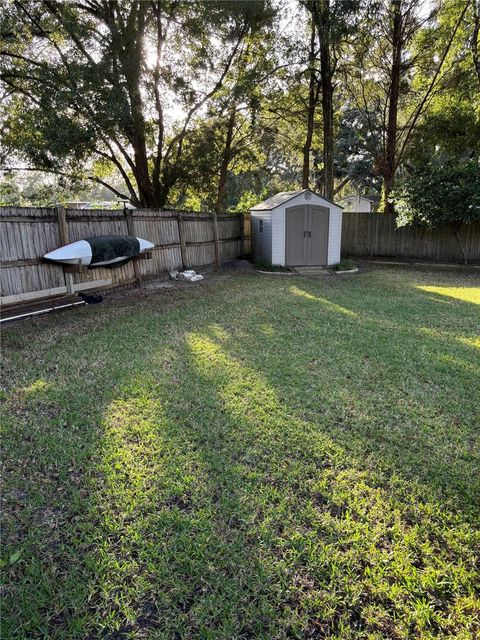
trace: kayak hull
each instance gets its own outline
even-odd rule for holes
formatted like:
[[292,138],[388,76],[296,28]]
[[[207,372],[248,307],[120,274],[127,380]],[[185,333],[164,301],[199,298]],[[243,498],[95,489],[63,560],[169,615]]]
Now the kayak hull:
[[43,258],[48,261],[61,264],[94,267],[106,267],[127,262],[132,258],[154,248],[155,244],[145,239],[132,236],[97,236],[71,243],[48,253]]

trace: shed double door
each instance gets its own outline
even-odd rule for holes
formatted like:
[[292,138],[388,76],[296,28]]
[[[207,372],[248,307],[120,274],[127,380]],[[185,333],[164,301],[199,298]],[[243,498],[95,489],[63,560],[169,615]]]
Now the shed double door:
[[327,265],[328,259],[329,209],[318,205],[302,205],[286,209],[286,265],[292,266],[311,265]]

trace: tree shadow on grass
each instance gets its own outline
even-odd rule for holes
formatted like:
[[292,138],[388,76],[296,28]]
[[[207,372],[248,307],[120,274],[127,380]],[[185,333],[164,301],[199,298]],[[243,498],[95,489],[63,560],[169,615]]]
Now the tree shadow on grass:
[[[130,334],[131,322],[119,320],[118,342],[112,343],[108,330],[100,329],[93,336],[81,330],[67,345],[58,343],[53,355],[47,347],[42,367],[27,372],[24,386],[7,397],[8,412],[21,416],[18,424],[7,424],[7,444],[11,457],[6,529],[8,555],[22,547],[24,555],[16,566],[8,568],[3,630],[11,637],[91,638],[270,637],[268,629],[276,615],[267,594],[270,578],[254,550],[254,539],[240,533],[248,521],[236,475],[229,472],[224,455],[202,456],[198,451],[218,451],[222,437],[228,438],[214,389],[189,389],[189,376],[179,378],[188,354],[181,337],[155,336],[162,325],[158,317],[152,317]],[[184,411],[184,402],[197,403],[199,423]],[[18,513],[16,503],[21,491],[30,514]],[[65,368],[74,352],[77,356],[74,369]],[[14,456],[26,466],[23,472],[14,466]],[[252,610],[244,621],[238,610]],[[213,421],[205,426],[202,415]],[[36,377],[41,369],[45,378]]]
[[413,290],[405,301],[394,301],[386,314],[384,305],[378,310],[368,301],[349,298],[346,307],[343,298],[336,293],[326,297],[324,288],[304,280],[301,287],[292,284],[289,288],[290,298],[276,312],[271,333],[258,332],[254,321],[249,323],[249,329],[225,342],[225,347],[260,372],[298,415],[312,421],[353,454],[370,457],[369,463],[401,472],[406,478],[417,479],[432,490],[438,498],[454,500],[453,507],[476,519],[480,502],[478,426],[479,411],[480,361],[478,348],[474,344],[474,323],[477,313],[466,303],[455,302],[457,315],[464,320],[455,336],[445,329],[435,303],[425,300],[423,292]]
[[[220,302],[205,300],[190,309],[192,318],[174,310],[167,323],[147,306],[141,318],[117,317],[117,336],[95,324],[96,332],[81,332],[51,349],[46,340],[43,365],[26,373],[25,398],[8,408],[19,418],[10,433],[25,471],[16,470],[16,487],[38,495],[31,518],[19,518],[29,529],[19,541],[28,553],[12,571],[18,587],[12,590],[9,608],[11,637],[92,638],[199,638],[364,637],[367,632],[384,637],[417,637],[427,628],[435,635],[452,628],[472,629],[475,622],[472,602],[474,549],[471,528],[434,497],[440,489],[436,479],[433,494],[421,484],[402,479],[423,476],[403,465],[390,444],[364,430],[358,409],[352,408],[355,430],[362,426],[357,445],[334,424],[352,398],[351,384],[341,378],[328,387],[340,342],[353,357],[354,395],[360,402],[362,384],[374,393],[383,376],[371,378],[390,338],[386,329],[358,328],[361,309],[314,286],[307,293],[329,299],[329,311],[321,314],[322,333],[311,316],[317,301],[283,292],[270,298],[276,316],[248,308],[239,320],[234,308],[218,322]],[[365,443],[372,440],[389,464],[386,473],[364,458]],[[364,373],[363,347],[371,345],[379,331],[378,351],[367,354],[373,365]],[[392,401],[401,401],[393,392],[400,380],[396,377],[387,390]],[[392,370],[401,365],[396,348],[392,352]],[[387,471],[397,465],[401,473],[390,478]],[[326,352],[327,335],[338,341]],[[347,339],[360,331],[361,345]],[[40,370],[48,373],[44,383],[38,383]],[[332,304],[358,315],[342,313]],[[372,410],[371,400],[361,409]],[[41,510],[41,523],[33,516]]]
[[[220,487],[229,506],[221,516],[233,539],[238,536],[248,558],[257,555],[264,568],[258,575],[255,569],[251,574],[254,585],[259,576],[269,577],[267,600],[274,604],[274,625],[264,637],[278,637],[283,632],[295,637],[366,637],[368,633],[381,632],[419,638],[423,630],[447,631],[459,600],[453,589],[442,593],[439,584],[453,584],[455,574],[465,566],[473,567],[474,550],[470,545],[468,529],[440,503],[425,498],[424,487],[404,480],[401,476],[385,478],[383,474],[351,456],[310,421],[298,418],[290,405],[280,399],[267,380],[238,353],[233,357],[228,349],[230,334],[217,325],[186,336],[193,368],[181,364],[186,378],[200,397],[207,393],[216,399],[208,410],[203,403],[194,404],[194,417],[186,424],[215,491]],[[423,621],[416,619],[416,606],[437,597],[437,603]],[[242,620],[255,619],[255,607],[242,609],[240,599],[236,604]],[[215,637],[225,637],[220,618],[218,628],[211,627]],[[240,507],[240,516],[232,520],[229,508],[236,510]],[[230,503],[233,492],[238,498]],[[257,542],[251,547],[252,536]]]

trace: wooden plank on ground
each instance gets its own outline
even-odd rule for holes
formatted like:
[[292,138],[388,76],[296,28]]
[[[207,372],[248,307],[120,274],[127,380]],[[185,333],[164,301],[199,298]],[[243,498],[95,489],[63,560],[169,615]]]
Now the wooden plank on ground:
[[[0,305],[5,306],[3,305],[19,304],[23,302],[28,302],[41,299],[62,295],[69,293],[66,286],[63,286],[54,288],[22,293],[13,295],[0,297]],[[104,288],[112,285],[112,279],[103,279],[90,282],[85,282],[74,284],[72,293],[76,293],[82,291],[99,288]]]

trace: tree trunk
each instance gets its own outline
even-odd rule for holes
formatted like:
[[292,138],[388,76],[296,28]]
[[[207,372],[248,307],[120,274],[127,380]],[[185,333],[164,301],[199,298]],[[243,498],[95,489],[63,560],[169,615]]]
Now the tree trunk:
[[226,138],[220,169],[215,210],[218,214],[223,210],[224,206],[225,188],[228,174],[228,170],[231,159],[231,149],[236,116],[236,104],[231,109],[228,120]]
[[334,195],[337,195],[343,188],[343,187],[347,185],[350,180],[350,178],[351,177],[347,176],[346,177],[342,179],[340,183],[334,190]]
[[473,62],[478,81],[480,82],[480,44],[479,40],[480,34],[480,0],[474,0],[473,6],[474,20],[473,31],[472,35],[471,46]]
[[316,14],[320,49],[322,104],[323,128],[323,148],[324,168],[323,195],[329,199],[333,199],[334,193],[334,146],[333,123],[333,95],[334,89],[330,45],[330,0],[319,0],[318,6],[318,10]]
[[315,111],[318,98],[318,94],[316,87],[317,82],[315,64],[315,22],[312,18],[311,25],[311,34],[309,56],[309,89],[308,100],[307,127],[305,143],[303,147],[302,182],[302,189],[309,189],[310,169],[310,157],[313,135]]
[[390,87],[385,155],[383,163],[383,192],[384,212],[393,214],[394,210],[393,204],[389,202],[394,183],[396,160],[398,108],[401,70],[402,46],[402,25],[401,0],[391,0],[392,21],[392,59],[390,73]]
[[135,140],[134,151],[135,169],[134,174],[137,185],[139,198],[139,206],[142,208],[148,208],[155,207],[157,202],[148,170],[147,155],[145,139]]
[[168,197],[171,187],[169,183],[161,181],[157,187],[157,192],[155,198],[155,205],[153,206],[163,209],[167,203]]
[[154,207],[156,202],[153,186],[149,172],[146,136],[146,126],[143,103],[140,86],[140,79],[142,75],[144,31],[145,31],[147,6],[141,3],[131,3],[130,12],[122,33],[115,31],[114,43],[115,51],[123,71],[130,110],[129,116],[124,125],[125,131],[133,150],[134,158],[134,166],[132,170],[137,184],[140,207]]
[[130,137],[130,141],[134,152],[134,163],[135,167],[133,171],[138,188],[139,199],[141,207],[154,207],[156,202],[153,186],[149,172],[146,138],[146,128],[142,102],[138,80],[132,78],[129,83],[129,93],[134,132]]
[[217,215],[223,211],[224,207],[225,190],[232,150],[232,144],[236,115],[236,105],[232,105],[228,120],[226,137],[219,174],[219,178],[216,202],[212,217],[214,237],[215,257],[215,263],[217,269],[221,266],[220,251],[219,233]]

